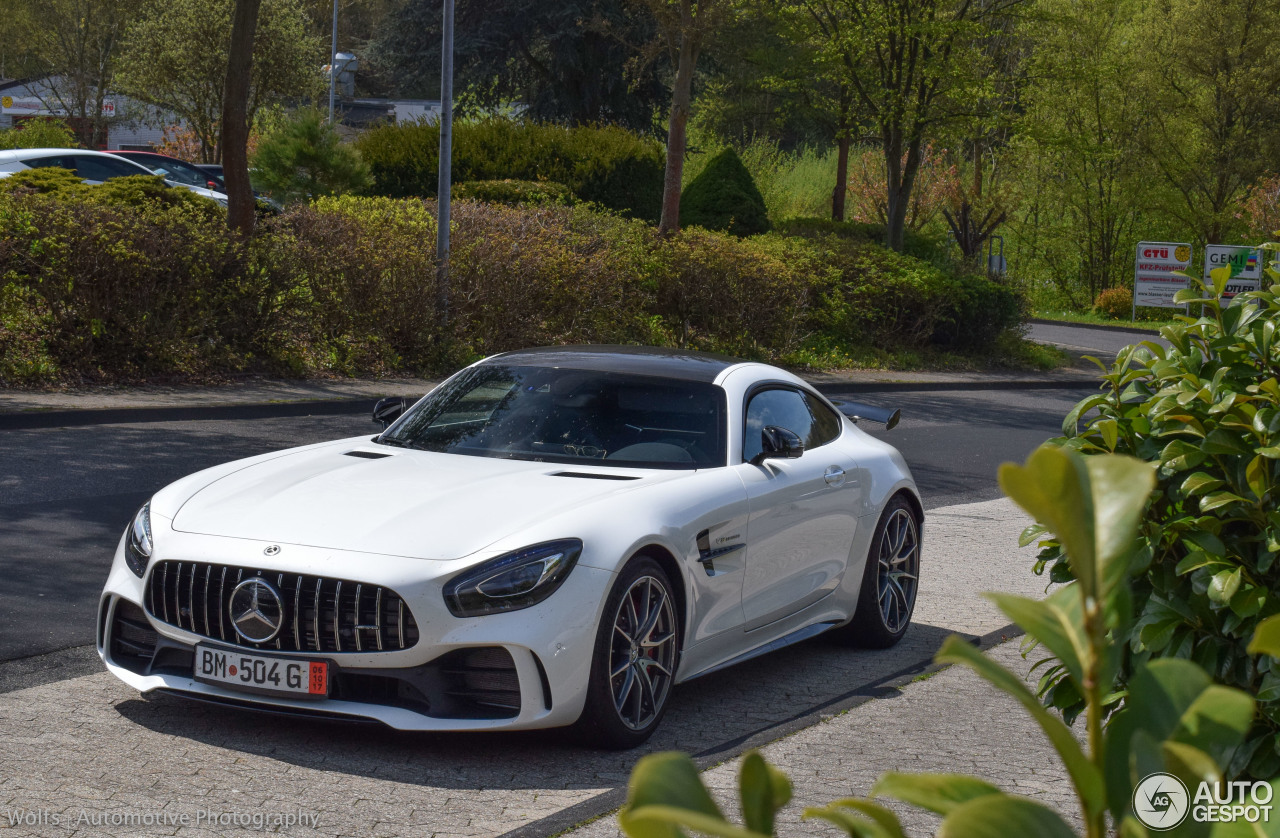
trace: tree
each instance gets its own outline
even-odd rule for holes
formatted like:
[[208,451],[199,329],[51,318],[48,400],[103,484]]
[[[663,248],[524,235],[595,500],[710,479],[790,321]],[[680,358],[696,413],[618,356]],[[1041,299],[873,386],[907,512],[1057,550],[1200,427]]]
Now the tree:
[[[199,137],[203,162],[221,162],[221,119],[227,75],[234,0],[169,0],[148,8],[128,30],[118,76],[120,90],[144,102],[177,113]],[[318,96],[325,82],[319,70],[326,50],[317,38],[308,33],[306,18],[297,0],[263,0],[253,42],[253,54],[245,116],[250,125],[260,106],[288,97]]]
[[44,80],[46,105],[60,110],[73,120],[73,125],[82,143],[91,148],[105,145],[111,117],[103,113],[104,100],[113,83],[118,60],[119,44],[127,19],[136,12],[140,0],[14,0],[12,11],[5,13],[12,27],[8,37],[22,49],[21,71]]
[[655,21],[675,74],[668,123],[667,157],[664,173],[664,190],[659,230],[666,236],[678,230],[683,167],[687,138],[686,129],[691,110],[693,77],[703,47],[727,16],[733,0],[635,0],[648,9]]
[[337,133],[318,109],[307,109],[296,114],[290,122],[261,142],[252,160],[261,186],[280,202],[309,201],[319,197],[355,191],[365,188],[372,182],[369,171],[354,148],[340,143]]
[[1004,40],[999,36],[1013,7],[1024,0],[831,0],[831,12],[842,24],[832,49],[849,56],[848,78],[859,108],[876,127],[883,152],[886,174],[887,246],[902,251],[907,212],[927,142],[981,121],[1002,104],[991,81],[992,69],[1000,64],[998,52]]
[[228,198],[228,227],[246,236],[252,232],[255,219],[255,199],[249,178],[247,154],[250,118],[248,113],[255,39],[261,0],[235,0],[228,52],[221,123],[222,127],[221,147],[223,155],[223,177]]
[[[1025,255],[1022,273],[1033,279],[1037,266],[1043,266],[1043,276],[1077,304],[1090,305],[1103,289],[1124,284],[1132,274],[1133,245],[1140,236],[1142,179],[1146,169],[1139,138],[1150,115],[1149,101],[1136,81],[1142,59],[1131,46],[1142,37],[1142,28],[1136,20],[1142,0],[1099,0],[1085,5],[1067,0],[1040,0],[1035,9],[1036,26],[1030,28],[1031,56],[1026,66],[1030,82],[1023,93],[1024,109],[1012,155],[1023,183],[1024,205],[1012,226],[1018,252]],[[1080,289],[1088,292],[1085,300],[1074,298]]]
[[1193,233],[1198,244],[1222,242],[1239,227],[1234,208],[1247,188],[1273,167],[1280,152],[1280,76],[1280,5],[1271,0],[1152,0],[1141,22],[1141,53],[1142,108],[1148,117],[1142,137],[1144,150],[1175,197],[1164,209]]
[[[669,94],[652,67],[635,65],[632,61],[641,45],[653,39],[653,22],[625,0],[566,0],[554,3],[529,3],[522,0],[458,0],[455,11],[455,80],[460,92],[457,114],[499,110],[517,102],[531,119],[576,125],[608,123],[647,133],[654,131],[654,112]],[[427,96],[438,96],[441,40],[441,14],[438,0],[412,0],[387,18],[371,46],[372,58],[384,74],[395,77],[400,90]]]
[[714,230],[724,230],[740,237],[765,232],[770,226],[764,201],[752,177],[732,147],[728,147],[711,160],[704,169],[682,192],[681,211],[686,223]]

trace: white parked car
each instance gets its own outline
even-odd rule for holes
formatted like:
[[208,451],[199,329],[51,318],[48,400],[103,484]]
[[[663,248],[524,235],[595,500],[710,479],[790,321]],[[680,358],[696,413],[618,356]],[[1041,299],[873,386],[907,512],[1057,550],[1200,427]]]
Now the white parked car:
[[[136,175],[153,175],[152,170],[114,154],[80,149],[18,149],[0,152],[0,178],[31,168],[58,167],[70,170],[90,184],[96,185],[114,178]],[[170,186],[184,188],[227,207],[227,197],[223,193],[175,180],[165,179]]]
[[374,417],[392,423],[380,433],[270,453],[205,470],[168,485],[140,509],[119,544],[100,604],[98,649],[109,671],[140,691],[162,690],[235,705],[334,717],[358,717],[413,730],[529,729],[577,724],[595,744],[626,748],[644,742],[662,719],[673,685],[827,631],[854,644],[885,649],[907,632],[918,587],[923,510],[907,466],[896,449],[860,431],[850,415],[896,423],[897,411],[830,402],[802,380],[778,368],[700,353],[649,348],[584,346],[524,350],[491,357],[455,374],[410,408],[401,398],[380,401]]

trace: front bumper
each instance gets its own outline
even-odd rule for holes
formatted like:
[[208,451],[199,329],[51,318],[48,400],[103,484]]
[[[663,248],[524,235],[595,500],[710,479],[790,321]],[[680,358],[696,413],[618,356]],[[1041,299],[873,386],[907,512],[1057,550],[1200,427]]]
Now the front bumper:
[[[441,590],[445,581],[476,560],[437,562],[285,545],[278,555],[264,557],[265,542],[176,532],[162,518],[152,522],[164,528],[164,550],[149,562],[147,576],[140,580],[125,566],[121,542],[99,605],[97,649],[109,672],[142,692],[163,690],[202,699],[287,713],[377,721],[397,729],[447,731],[544,728],[570,724],[578,718],[584,704],[599,613],[613,574],[579,563],[559,590],[543,603],[520,611],[469,618],[454,617],[445,607]],[[171,623],[148,612],[147,580],[161,561],[181,560],[257,568],[275,574],[300,574],[358,580],[399,593],[416,620],[419,638],[410,648],[384,651],[287,651],[239,646]],[[329,662],[331,688],[329,697],[317,700],[260,695],[194,680],[194,649],[198,642],[246,653]]]

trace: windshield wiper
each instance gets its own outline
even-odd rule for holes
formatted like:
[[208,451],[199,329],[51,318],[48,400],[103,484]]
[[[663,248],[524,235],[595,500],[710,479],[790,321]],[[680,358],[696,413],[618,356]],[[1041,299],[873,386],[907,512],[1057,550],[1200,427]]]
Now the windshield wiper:
[[373,442],[390,446],[405,448],[414,448],[415,446],[408,442],[394,437],[385,437],[381,434],[374,438]]

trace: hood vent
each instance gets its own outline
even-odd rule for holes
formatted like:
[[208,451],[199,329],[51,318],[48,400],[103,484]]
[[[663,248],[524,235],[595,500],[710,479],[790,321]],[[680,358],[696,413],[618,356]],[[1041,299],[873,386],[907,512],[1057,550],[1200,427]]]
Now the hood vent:
[[380,459],[392,456],[391,454],[357,450],[346,451],[344,455],[358,458],[371,459]]
[[636,476],[610,474],[564,471],[553,473],[549,476],[619,481],[627,481],[641,479]]

